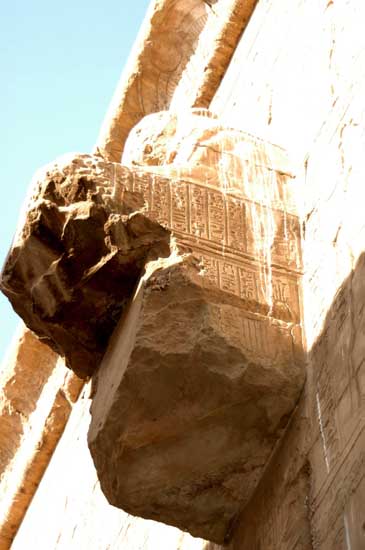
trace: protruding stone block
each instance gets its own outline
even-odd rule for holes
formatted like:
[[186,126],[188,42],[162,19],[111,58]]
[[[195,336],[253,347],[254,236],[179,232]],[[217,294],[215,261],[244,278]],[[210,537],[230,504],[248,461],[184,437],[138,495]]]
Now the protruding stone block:
[[111,503],[134,514],[170,523],[199,537],[223,543],[239,510],[248,503],[293,410],[304,382],[299,293],[301,263],[299,222],[292,196],[293,177],[284,151],[241,132],[227,129],[207,112],[194,111],[181,117],[167,112],[149,117],[132,132],[123,160],[127,167],[82,154],[56,163],[38,178],[30,207],[5,266],[1,285],[29,326],[62,355],[77,373],[86,376],[96,371],[116,323],[121,316],[95,379],[89,443],[102,488]]
[[69,155],[50,165],[36,175],[31,190],[32,195],[2,272],[1,288],[10,300],[15,310],[38,336],[58,353],[66,358],[67,365],[82,377],[91,375],[99,364],[110,336],[139,279],[147,260],[170,254],[169,232],[160,225],[148,219],[143,213],[145,203],[141,194],[128,194],[126,183],[131,175],[128,169],[88,155]]
[[291,197],[292,178],[284,151],[239,132],[224,129],[216,119],[195,111],[184,118],[170,113],[151,115],[132,131],[123,160],[135,174],[130,192],[142,194],[146,203],[146,215],[170,229],[176,248],[168,259],[150,262],[127,312],[116,329],[96,378],[89,443],[103,491],[112,504],[136,515],[169,523],[200,537],[220,543],[224,542],[238,513],[249,501],[294,408],[304,382],[303,351],[300,324],[299,283],[301,262],[299,221]]
[[116,329],[97,376],[97,389],[93,400],[89,444],[103,490],[110,503],[132,514],[172,524],[196,536],[222,543],[229,534],[231,524],[239,510],[247,504],[261,476],[276,442],[281,436],[301,390],[304,378],[300,328],[262,315],[252,314],[245,310],[239,298],[213,288],[204,288],[204,276],[190,256],[177,263],[173,257],[155,266],[155,271],[144,277],[127,314]]

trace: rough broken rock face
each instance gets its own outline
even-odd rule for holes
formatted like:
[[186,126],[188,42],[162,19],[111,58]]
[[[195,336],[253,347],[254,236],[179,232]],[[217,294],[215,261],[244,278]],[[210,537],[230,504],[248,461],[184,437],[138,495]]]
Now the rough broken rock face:
[[223,543],[229,535],[232,523],[240,509],[247,504],[263,472],[275,444],[282,435],[303,383],[302,345],[299,328],[245,311],[239,298],[204,286],[204,278],[189,257],[178,263],[170,259],[146,276],[137,292],[128,314],[115,331],[97,377],[97,390],[91,407],[92,421],[89,433],[89,444],[103,492],[112,504],[132,514],[174,525],[204,539]]
[[238,131],[226,129],[210,113],[197,110],[182,115],[159,113],[145,118],[130,135],[121,165],[87,155],[76,155],[57,162],[37,177],[28,210],[14,242],[2,275],[2,287],[28,326],[66,358],[68,365],[83,377],[94,373],[94,389],[89,444],[102,488],[109,502],[135,515],[166,522],[208,540],[224,543],[237,514],[249,501],[294,408],[304,381],[299,292],[301,265],[299,222],[292,197],[293,179],[284,150]]
[[5,264],[1,281],[1,289],[9,298],[15,310],[38,336],[66,359],[67,365],[82,377],[91,375],[99,364],[110,335],[132,293],[147,260],[169,254],[169,232],[143,215],[144,201],[140,194],[119,193],[118,200],[114,198],[130,175],[129,170],[118,165],[104,162],[99,158],[86,155],[66,156],[42,171],[35,176],[31,197],[25,217],[22,221]]
[[290,197],[293,180],[283,151],[239,132],[225,130],[215,119],[195,112],[181,119],[176,115],[165,113],[148,116],[133,132],[126,146],[123,162],[144,174],[134,182],[133,192],[140,191],[148,204],[147,215],[170,228],[178,247],[186,251],[149,264],[128,310],[116,329],[95,380],[96,393],[93,400],[89,444],[103,491],[112,504],[136,515],[169,523],[200,537],[221,543],[227,539],[232,523],[240,510],[248,503],[295,406],[304,381],[303,351],[300,325],[299,284],[301,263],[299,222]]

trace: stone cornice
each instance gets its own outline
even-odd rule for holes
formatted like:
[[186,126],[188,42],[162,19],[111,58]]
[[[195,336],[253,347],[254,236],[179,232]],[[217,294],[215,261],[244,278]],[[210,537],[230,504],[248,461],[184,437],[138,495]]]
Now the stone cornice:
[[155,0],[150,7],[126,67],[122,75],[103,123],[96,145],[96,152],[101,154],[107,160],[119,162],[125,141],[132,127],[147,114],[179,105],[179,110],[183,107],[208,107],[216,91],[230,61],[238,41],[248,22],[258,0],[221,0],[214,2],[206,2],[202,0]]

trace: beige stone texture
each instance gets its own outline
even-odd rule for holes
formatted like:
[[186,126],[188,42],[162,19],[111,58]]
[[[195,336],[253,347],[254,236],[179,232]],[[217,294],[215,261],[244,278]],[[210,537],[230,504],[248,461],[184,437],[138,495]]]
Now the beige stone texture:
[[178,115],[167,112],[149,116],[133,131],[126,145],[123,161],[135,169],[131,193],[141,192],[147,205],[145,213],[171,229],[177,247],[169,259],[149,264],[129,310],[114,334],[97,376],[97,387],[93,402],[89,443],[103,491],[111,503],[139,516],[160,520],[207,539],[221,543],[229,536],[232,522],[240,509],[248,503],[298,398],[304,379],[298,286],[301,266],[298,217],[286,210],[294,183],[284,151],[237,131],[233,133],[208,113],[199,110]]
[[[65,358],[68,366],[84,377],[96,371],[118,317],[123,317],[96,378],[89,443],[104,493],[111,503],[136,515],[160,520],[221,544],[230,535],[231,525],[240,509],[248,503],[294,408],[304,381],[299,288],[301,264],[300,229],[292,194],[295,183],[284,150],[224,126],[206,111],[192,110],[178,115],[166,112],[147,117],[130,136],[123,160],[130,168],[88,155],[70,155],[46,167],[35,178],[29,204],[3,271],[2,286],[18,312],[39,336]],[[238,482],[246,489],[236,493]]]
[[295,213],[293,177],[284,151],[244,133],[225,128],[206,112],[195,109],[179,116],[167,112],[149,116],[131,135],[123,160],[131,169],[87,155],[69,155],[44,168],[35,176],[27,211],[21,222],[2,274],[1,287],[29,327],[66,359],[66,364],[82,377],[92,374],[98,366],[113,328],[128,301],[147,262],[170,254],[177,238],[180,247],[195,254],[199,258],[206,282],[244,300],[248,310],[299,323],[300,314],[298,285],[301,263],[299,222]]
[[154,172],[177,179],[186,179],[242,195],[249,199],[293,213],[297,212],[296,199],[296,186],[294,182],[295,171],[285,150],[279,147],[236,129],[225,126],[215,114],[204,108],[183,109],[179,112],[165,111],[144,117],[130,132],[123,151],[122,164],[131,168],[142,167],[150,169]]
[[170,254],[170,233],[143,215],[144,200],[140,195],[124,192],[123,182],[131,177],[129,170],[89,155],[67,155],[41,171],[35,176],[27,211],[20,224],[1,276],[1,288],[30,329],[62,356],[66,358],[66,364],[82,377],[90,376],[98,366],[113,328],[131,295],[147,260]]
[[365,40],[361,22],[365,15],[365,8],[362,2],[278,2],[262,1],[258,5],[211,107],[228,123],[276,142],[287,149],[298,162],[304,162],[302,194],[304,268],[303,295],[305,330],[309,355],[307,383],[300,405],[287,434],[250,505],[243,513],[230,547],[235,550],[250,548],[271,548],[279,550],[362,550],[365,546],[364,515],[365,500],[364,381],[364,257],[365,229],[361,207],[363,201],[365,120],[363,99],[365,88],[364,62]]
[[134,298],[132,307],[114,335],[97,376],[97,390],[93,400],[89,444],[103,490],[110,503],[135,515],[162,521],[209,540],[223,543],[230,532],[230,526],[239,509],[249,501],[276,442],[280,438],[303,385],[302,348],[299,329],[295,335],[295,326],[246,313],[238,301],[226,295],[201,288],[198,269],[186,262],[173,263],[166,261],[166,267],[161,265],[148,276]]
[[132,127],[147,114],[170,108],[208,107],[229,62],[239,37],[247,24],[256,4],[257,0],[219,0],[211,4],[202,0],[153,0],[151,4],[144,23],[105,118],[96,146],[96,151],[106,159],[119,162],[125,141]]
[[9,548],[47,466],[64,428],[71,410],[72,402],[76,400],[81,387],[82,382],[66,369],[58,359],[56,354],[43,344],[29,331],[21,327],[11,353],[1,367],[1,395],[0,404],[1,408],[0,425],[1,458],[0,471],[0,549]]
[[[304,257],[304,315],[309,354],[307,383],[298,408],[253,497],[234,526],[229,550],[364,550],[365,456],[364,427],[364,241],[363,205],[364,93],[364,4],[359,1],[260,0],[241,40],[226,76],[211,106],[226,125],[284,146],[303,169],[302,206]],[[36,532],[38,548],[122,548],[215,549],[217,545],[193,539],[167,526],[152,527],[154,523],[129,517],[125,524],[121,519],[123,513],[97,499],[98,485],[88,481],[86,473],[91,458],[83,455],[86,426],[70,423],[74,430],[66,445],[60,445],[46,474],[19,532],[16,548],[26,548]],[[75,455],[80,457],[79,469],[72,478]],[[60,483],[67,459],[71,464],[65,480]],[[80,444],[76,455],[69,454],[76,444]],[[85,480],[84,490],[80,489],[81,480]],[[56,495],[50,503],[49,494]],[[45,516],[51,520],[45,525]]]
[[[16,452],[24,432],[24,426],[35,409],[43,386],[47,381],[53,370],[57,360],[57,356],[37,339],[31,332],[21,327],[20,333],[12,348],[8,358],[3,363],[0,374],[1,378],[1,415],[0,419],[1,443],[1,472],[4,472]],[[27,383],[27,394],[24,393],[24,387]],[[29,369],[33,368],[34,372]]]
[[[141,34],[140,47],[136,47],[134,51],[139,51],[137,63],[133,57],[130,67],[134,64],[134,68],[128,68],[120,86],[105,122],[99,143],[104,154],[109,158],[118,158],[126,135],[135,122],[146,113],[168,104],[175,83],[179,81],[178,76],[185,67],[190,53],[195,52],[190,45],[195,45],[199,33],[207,20],[211,23],[207,27],[211,37],[211,47],[205,49],[207,32],[205,31],[202,52],[205,57],[208,50],[215,53],[206,58],[206,65],[204,73],[198,70],[198,75],[210,75],[198,84],[196,97],[203,96],[204,105],[211,98],[216,86],[210,84],[219,82],[242,28],[249,18],[255,2],[219,2],[219,15],[216,6],[213,13],[215,20],[212,25],[211,9],[201,2],[194,2],[190,4],[184,0],[179,2],[155,2],[150,11],[153,16],[145,24],[145,30]],[[167,68],[163,58],[163,51],[170,54],[174,50],[176,54],[173,58],[174,75]],[[71,401],[77,395],[79,383],[76,377],[67,389]],[[32,345],[25,343],[23,349],[27,356],[32,354]],[[221,4],[229,17],[222,17]],[[217,40],[211,28],[219,29]],[[191,90],[191,81],[188,79],[188,89]],[[157,66],[151,63],[151,59],[157,61]],[[176,33],[170,31],[174,28],[178,29]],[[152,94],[147,93],[149,89],[153,90]],[[195,66],[200,65],[198,60]]]
[[193,50],[170,100],[169,109],[174,110],[186,109],[193,107],[204,108],[208,107],[219,85],[233,54],[239,38],[244,31],[257,4],[257,0],[215,0],[205,3],[209,5],[207,21],[199,35],[195,49]]

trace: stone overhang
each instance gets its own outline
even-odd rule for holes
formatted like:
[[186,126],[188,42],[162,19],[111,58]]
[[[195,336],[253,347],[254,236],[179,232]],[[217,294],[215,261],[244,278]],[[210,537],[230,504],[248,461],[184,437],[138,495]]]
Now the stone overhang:
[[83,377],[93,376],[93,399],[89,443],[101,486],[110,503],[136,515],[169,523],[200,537],[221,543],[226,540],[238,512],[247,505],[295,406],[305,380],[300,307],[301,254],[299,221],[292,198],[293,177],[282,150],[241,132],[228,129],[208,113],[195,110],[180,117],[170,113],[157,114],[143,121],[129,137],[122,165],[89,155],[71,155],[54,162],[36,176],[27,214],[19,228],[2,274],[2,288],[32,330],[66,359],[68,366]]

